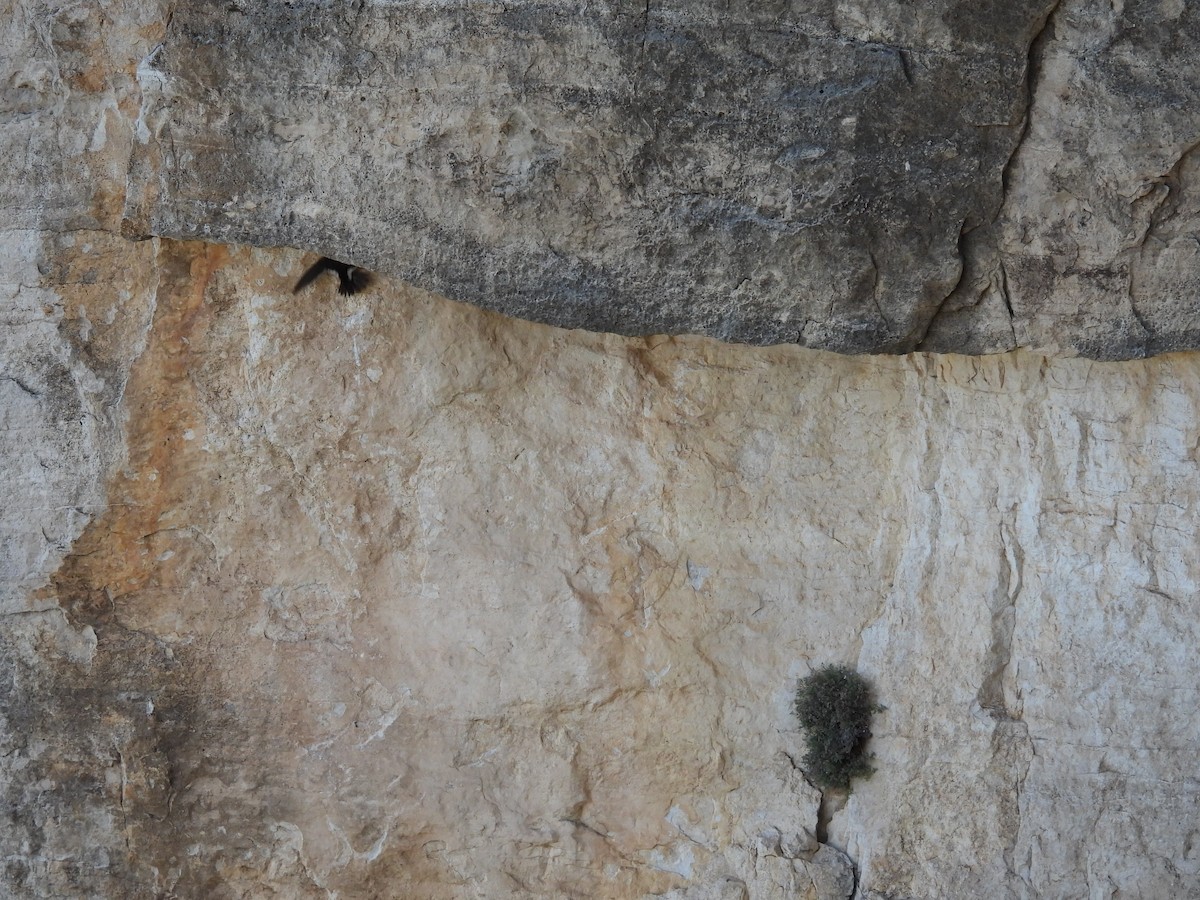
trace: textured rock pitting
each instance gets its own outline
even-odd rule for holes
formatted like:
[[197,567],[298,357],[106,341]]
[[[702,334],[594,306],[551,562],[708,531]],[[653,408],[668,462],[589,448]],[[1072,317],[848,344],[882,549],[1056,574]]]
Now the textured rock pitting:
[[790,342],[847,352],[904,351],[920,343],[938,307],[960,280],[960,236],[993,219],[1000,208],[1002,173],[1024,126],[1028,48],[1051,6],[1047,0],[985,6],[942,0],[916,13],[901,3],[728,8],[724,2],[569,8],[528,2],[506,6],[372,5],[337,12],[325,6],[245,3],[231,9],[187,2],[176,9],[162,51],[154,59],[151,154],[162,154],[129,208],[134,225],[147,233],[311,247],[506,313],[562,325],[631,334],[692,332],[752,343]]

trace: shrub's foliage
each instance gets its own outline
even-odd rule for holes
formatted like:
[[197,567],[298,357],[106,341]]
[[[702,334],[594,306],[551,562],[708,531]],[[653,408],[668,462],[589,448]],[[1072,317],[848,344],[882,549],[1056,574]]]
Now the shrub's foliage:
[[867,679],[849,667],[838,665],[830,665],[819,668],[799,682],[794,708],[805,731],[807,751],[804,758],[804,767],[810,779],[819,787],[848,790],[852,778],[869,776],[874,771],[865,748],[871,736],[870,724],[873,713],[881,709],[875,702],[872,686]]

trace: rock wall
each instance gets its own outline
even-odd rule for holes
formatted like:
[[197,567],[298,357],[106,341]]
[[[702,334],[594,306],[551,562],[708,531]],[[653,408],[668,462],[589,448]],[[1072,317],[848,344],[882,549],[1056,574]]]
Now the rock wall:
[[[0,29],[5,70],[0,145],[4,152],[0,359],[0,750],[4,893],[18,897],[631,897],[714,898],[1169,897],[1199,894],[1195,717],[1199,356],[1183,353],[1118,364],[1031,354],[844,357],[795,347],[751,348],[698,337],[633,338],[554,329],[459,304],[385,276],[367,293],[340,298],[329,281],[290,294],[311,253],[268,246],[249,193],[225,199],[209,176],[268,197],[270,174],[233,165],[258,138],[211,113],[230,143],[207,150],[176,127],[195,111],[204,72],[225,78],[217,43],[184,74],[179,41],[200,35],[200,8],[21,2]],[[1141,15],[1134,4],[1087,19],[1085,5],[1063,3],[1031,52],[1049,70],[1033,83],[1034,115],[1007,171],[997,218],[960,241],[970,259],[1003,261],[1003,281],[970,268],[924,338],[975,350],[992,340],[979,324],[1009,297],[1001,323],[1014,344],[1085,333],[1107,341],[1095,355],[1128,355],[1094,305],[1067,322],[1021,292],[1032,284],[1061,300],[1087,280],[1072,266],[1042,274],[1011,262],[1012,236],[1051,223],[1013,189],[1053,138],[1036,111],[1048,83],[1120,95],[1121,79],[1079,82],[1081,68],[1114,68],[1122,57],[1079,47],[1152,47],[1150,22],[1114,43],[1099,24]],[[841,802],[807,783],[790,699],[797,678],[826,661],[854,664],[877,683],[876,774]],[[1152,227],[1134,250],[1144,322],[1170,324],[1171,282],[1186,267],[1190,155],[1140,205]],[[289,222],[334,222],[305,249],[384,263],[344,235],[373,232],[352,163],[326,202]],[[229,47],[269,16],[305,18],[311,39],[335,41],[340,25],[313,32],[320,7],[228,5],[219,39]],[[1095,262],[1115,232],[1084,228],[1103,218],[1107,174],[1059,237],[1094,240]],[[235,221],[247,246],[145,235],[187,207],[191,229],[225,239]],[[1151,54],[1164,66],[1187,46],[1190,11],[1162,3],[1155,14],[1181,23]],[[1147,140],[1142,158],[1112,151],[1105,173],[1177,151]],[[1064,151],[1045,178],[1085,180],[1079,153]],[[436,15],[433,7],[362,5],[355,16]],[[340,73],[343,56],[316,57]]]
[[[6,716],[9,889],[31,895],[240,896],[273,889],[291,896],[849,897],[863,897],[1188,895],[1200,888],[1195,842],[1196,561],[1198,359],[1187,355],[1116,365],[1029,356],[844,358],[795,349],[753,350],[696,339],[628,340],[522,324],[395,285],[346,299],[320,289],[292,298],[299,253],[158,242],[123,249],[158,277],[126,303],[154,316],[122,395],[127,453],[103,485],[108,499],[3,635],[10,680]],[[826,661],[852,662],[874,679],[886,707],[876,726],[877,774],[827,813],[797,767],[803,746],[789,706],[796,677]],[[94,489],[92,471],[56,472],[61,481]]]
[[177,2],[161,49],[143,65],[144,117],[127,217],[137,233],[315,249],[493,309],[558,325],[630,334],[695,333],[750,343],[791,343],[843,352],[992,352],[1022,347],[1115,360],[1200,346],[1197,165],[1200,121],[1200,10],[1182,0],[1009,0],[1002,2],[873,0],[556,3],[270,3],[248,0],[224,4]]

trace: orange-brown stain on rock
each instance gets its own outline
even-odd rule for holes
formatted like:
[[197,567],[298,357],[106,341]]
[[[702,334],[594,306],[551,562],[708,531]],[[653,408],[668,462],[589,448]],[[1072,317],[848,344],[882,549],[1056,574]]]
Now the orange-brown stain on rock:
[[149,587],[166,587],[175,580],[170,572],[184,560],[167,565],[173,533],[188,528],[182,512],[202,441],[202,416],[198,413],[190,369],[201,352],[214,308],[204,300],[215,273],[228,261],[224,247],[163,241],[157,263],[159,274],[154,317],[144,352],[135,363],[123,397],[127,419],[128,460],[110,484],[108,511],[89,524],[47,589],[74,618],[94,624],[110,622],[122,598]]
[[125,201],[125,194],[124,185],[115,181],[106,179],[96,186],[92,194],[91,203],[91,212],[97,223],[106,228],[113,228],[115,223],[119,222],[123,212]]

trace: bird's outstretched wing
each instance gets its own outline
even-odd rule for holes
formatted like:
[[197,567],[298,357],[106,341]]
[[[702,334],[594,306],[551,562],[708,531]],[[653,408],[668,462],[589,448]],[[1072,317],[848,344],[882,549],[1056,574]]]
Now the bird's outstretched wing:
[[307,269],[302,275],[293,290],[293,293],[297,293],[314,281],[325,271],[333,268],[330,264],[331,260],[323,257]]

